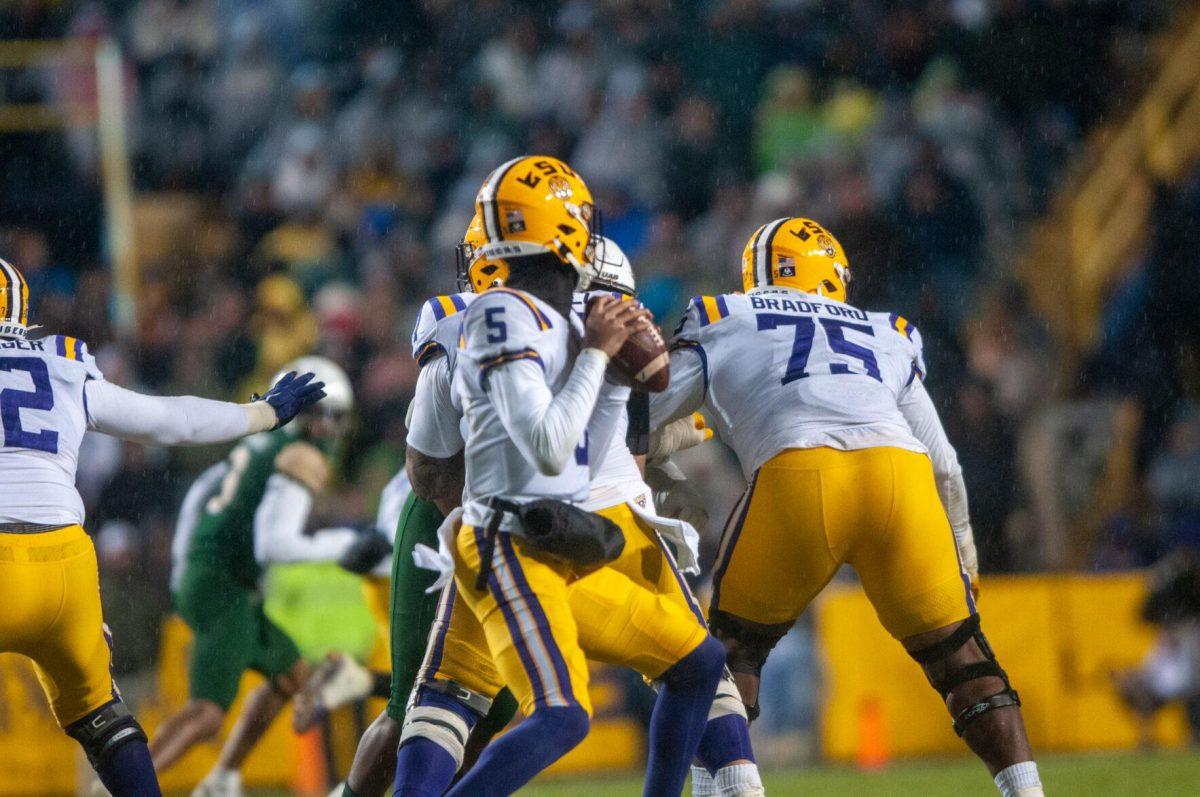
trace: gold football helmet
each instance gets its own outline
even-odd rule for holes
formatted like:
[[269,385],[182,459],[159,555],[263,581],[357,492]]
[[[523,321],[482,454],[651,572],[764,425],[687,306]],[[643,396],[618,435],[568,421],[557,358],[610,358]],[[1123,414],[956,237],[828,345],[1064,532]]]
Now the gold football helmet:
[[0,258],[0,337],[17,337],[24,338],[28,330],[28,313],[29,293],[28,286],[24,278],[16,268]]
[[508,275],[508,266],[503,260],[492,260],[482,256],[481,248],[487,242],[481,217],[477,212],[473,217],[465,233],[462,241],[456,248],[456,263],[458,288],[460,292],[468,292],[481,293],[493,287],[503,285]]
[[777,219],[758,228],[749,239],[742,256],[743,290],[748,291],[756,287],[777,286],[788,287],[840,301],[846,301],[847,287],[851,281],[851,273],[844,250],[835,237],[818,223],[808,218],[790,217]]
[[482,221],[486,241],[481,248],[481,255],[493,261],[546,253],[552,254],[578,274],[578,290],[586,288],[595,274],[594,260],[595,240],[600,233],[598,213],[587,185],[565,162],[549,156],[523,156],[509,161],[494,170],[484,182],[477,196],[476,207]]

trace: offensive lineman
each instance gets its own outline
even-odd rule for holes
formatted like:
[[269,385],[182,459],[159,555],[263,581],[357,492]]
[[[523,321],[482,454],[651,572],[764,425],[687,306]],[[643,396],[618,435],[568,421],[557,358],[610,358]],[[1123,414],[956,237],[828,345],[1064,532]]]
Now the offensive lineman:
[[164,721],[149,746],[156,768],[167,769],[196,744],[218,735],[245,670],[253,668],[268,679],[248,697],[214,767],[193,793],[200,795],[237,795],[241,793],[240,767],[276,715],[307,679],[310,672],[293,641],[263,611],[260,581],[270,564],[335,560],[360,537],[348,528],[304,534],[314,496],[324,489],[330,474],[329,458],[343,434],[354,402],[349,379],[339,366],[324,357],[301,357],[287,367],[314,371],[325,383],[328,396],[318,411],[305,412],[291,427],[248,438],[230,452],[225,460],[202,474],[186,497],[173,546],[172,591],[177,611],[195,634],[189,664],[189,700],[178,713]]
[[742,260],[744,293],[692,299],[675,338],[669,390],[652,398],[652,422],[675,419],[704,406],[719,435],[734,449],[750,484],[724,531],[715,568],[710,627],[726,647],[729,663],[751,715],[756,715],[760,670],[771,649],[844,562],[855,568],[883,626],[904,646],[945,700],[956,731],[985,763],[1004,797],[1040,797],[1043,792],[1024,729],[1019,700],[981,631],[972,593],[977,567],[961,471],[924,384],[925,369],[919,332],[901,315],[865,312],[844,303],[851,272],[841,246],[826,229],[808,218],[781,218],[759,228],[747,243]]
[[[510,270],[506,286],[479,297],[464,314],[459,361],[453,377],[454,400],[463,408],[466,432],[463,526],[444,523],[445,545],[453,554],[454,583],[443,592],[443,605],[457,606],[431,637],[431,664],[438,669],[442,644],[450,635],[484,645],[489,654],[475,658],[479,672],[462,671],[467,691],[478,681],[507,684],[520,702],[527,719],[490,747],[450,794],[510,794],[576,745],[587,734],[590,712],[584,651],[598,660],[630,666],[661,680],[662,687],[651,724],[651,747],[645,794],[678,794],[701,735],[723,665],[718,646],[687,608],[650,591],[608,566],[582,576],[565,560],[550,558],[527,542],[519,507],[537,499],[579,504],[588,496],[590,458],[603,459],[618,415],[624,415],[628,389],[602,386],[608,359],[647,315],[634,304],[605,296],[592,303],[579,352],[577,321],[570,312],[573,290],[587,287],[594,272],[591,196],[584,182],[561,160],[533,156],[511,160],[488,176],[476,202],[487,236],[483,257],[504,259]],[[448,734],[415,734],[401,743],[396,795],[435,794],[450,779],[474,715],[452,690],[420,689],[405,729],[421,724],[446,727]],[[494,661],[495,675],[481,671]]]
[[74,485],[79,445],[86,429],[136,441],[161,445],[214,444],[281,427],[325,395],[311,373],[282,375],[263,399],[240,405],[191,397],[150,397],[107,383],[83,341],[62,334],[28,341],[28,286],[17,269],[0,259],[0,403],[4,440],[0,455],[0,597],[7,609],[0,616],[0,649],[32,658],[58,724],[81,745],[104,786],[116,797],[153,797],[160,794],[144,733],[123,702],[110,674],[111,642],[102,617],[95,552],[83,528],[83,503]]

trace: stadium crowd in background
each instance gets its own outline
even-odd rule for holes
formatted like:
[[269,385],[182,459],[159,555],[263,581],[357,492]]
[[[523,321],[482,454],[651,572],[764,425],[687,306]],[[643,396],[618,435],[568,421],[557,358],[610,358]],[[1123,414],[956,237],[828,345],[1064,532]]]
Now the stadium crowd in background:
[[[1182,399],[1196,396],[1194,315],[1172,309],[1195,295],[1196,187],[1164,191],[1154,243],[1110,306],[1102,345],[1076,383],[1012,271],[1026,224],[1047,208],[1068,154],[1139,78],[1149,38],[1163,23],[1170,3],[1123,0],[862,0],[833,4],[799,0],[573,0],[569,2],[281,0],[22,0],[0,8],[5,38],[116,37],[123,46],[136,189],[143,197],[190,198],[192,233],[145,266],[137,331],[118,337],[109,324],[97,146],[86,126],[59,136],[12,134],[0,139],[0,251],[29,278],[36,322],[86,338],[110,380],[151,390],[244,398],[294,355],[316,350],[347,367],[361,400],[339,499],[322,510],[332,521],[368,518],[371,498],[402,461],[403,416],[417,376],[407,336],[423,299],[453,289],[453,249],[469,219],[474,193],[489,167],[519,152],[548,152],[568,159],[595,188],[607,232],[633,259],[643,300],[667,328],[692,294],[734,290],[747,234],[768,219],[803,212],[837,232],[854,267],[853,302],[869,309],[902,308],[923,330],[934,392],[965,471],[983,571],[1148,564],[1168,549],[1200,540],[1200,415]],[[146,450],[105,439],[90,442],[79,470],[102,560],[147,583],[114,591],[105,600],[167,603],[165,564],[179,494],[208,454]],[[1097,540],[1080,542],[1068,527],[1089,506],[1106,448],[1123,434],[1136,438],[1135,497],[1104,510]],[[75,65],[4,72],[0,92],[6,101],[50,101],[69,114],[95,94],[91,67]],[[741,489],[719,449],[709,446],[705,477],[715,519]],[[1095,409],[1078,430],[1055,418],[1055,404],[1067,399]],[[1057,494],[1065,477],[1039,478],[1048,463],[1081,477],[1076,494]],[[128,568],[132,556],[158,565]]]

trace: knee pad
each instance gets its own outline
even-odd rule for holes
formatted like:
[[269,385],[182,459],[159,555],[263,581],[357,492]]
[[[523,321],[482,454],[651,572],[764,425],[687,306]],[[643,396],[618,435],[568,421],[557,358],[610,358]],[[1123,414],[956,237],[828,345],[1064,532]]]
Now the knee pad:
[[[726,647],[726,664],[729,671],[760,677],[763,666],[771,650],[790,630],[792,623],[769,625],[755,624],[719,610],[713,610],[710,615],[708,624],[711,631]],[[745,705],[748,720],[753,721],[759,715],[759,707],[756,701],[755,705]]]
[[[1003,690],[976,702],[959,712],[953,719],[954,730],[960,737],[971,722],[990,711],[1006,707],[1019,707],[1021,703],[1018,693],[1012,688],[1006,672],[999,666],[994,653],[980,627],[979,615],[972,615],[944,640],[909,654],[925,669],[928,680],[945,701],[954,689],[968,682],[987,677],[998,677],[1004,684]],[[937,679],[929,675],[929,665],[944,661],[959,650],[973,638],[984,655],[985,660],[952,668],[948,667]]]
[[147,742],[147,735],[122,701],[114,700],[69,725],[63,730],[81,745],[91,765],[96,769],[100,769],[111,755],[121,746],[134,741]]
[[[480,716],[468,704],[427,684],[420,687],[415,703],[408,711],[402,728],[398,746],[402,747],[409,739],[424,738],[436,744],[450,754],[455,763],[456,770],[462,767],[467,739]],[[479,698],[477,693],[468,693]]]
[[765,625],[755,624],[719,610],[714,610],[709,617],[709,629],[725,645],[729,671],[760,676],[763,665],[770,652],[778,642],[791,629],[791,623],[774,625]]
[[708,717],[709,721],[730,715],[736,715],[748,720],[748,714],[739,692],[730,672],[727,669],[718,683],[713,702]]

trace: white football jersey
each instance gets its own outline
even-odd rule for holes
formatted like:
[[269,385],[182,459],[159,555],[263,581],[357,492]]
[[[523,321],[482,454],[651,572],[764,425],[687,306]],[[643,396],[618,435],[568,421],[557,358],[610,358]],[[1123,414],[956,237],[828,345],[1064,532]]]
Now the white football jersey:
[[915,327],[896,314],[867,312],[840,302],[786,288],[764,287],[740,294],[693,298],[676,333],[672,349],[689,349],[698,360],[703,380],[676,379],[674,363],[684,355],[673,356],[672,381],[666,393],[651,398],[656,419],[670,413],[671,404],[687,402],[680,392],[701,389],[706,415],[722,439],[734,449],[748,478],[766,461],[784,449],[826,447],[848,450],[889,445],[926,454],[926,448],[913,434],[897,403],[909,387],[925,378],[921,339]]
[[[499,366],[523,359],[540,365],[543,373],[532,378],[543,379],[553,393],[558,393],[569,376],[579,344],[573,342],[572,322],[578,339],[581,329],[576,318],[566,319],[540,299],[524,292],[503,288],[494,288],[478,296],[463,316],[461,346],[453,377],[455,400],[462,407],[466,427],[464,510],[464,523],[480,525],[489,517],[483,500],[495,496],[519,502],[540,498],[550,498],[581,503],[588,495],[589,473],[586,434],[562,472],[555,476],[544,475],[519,449],[505,429],[485,390],[489,373]],[[502,528],[513,528],[512,521],[506,517]]]
[[79,447],[89,422],[83,384],[88,380],[103,380],[103,376],[82,340],[59,334],[38,340],[0,339],[0,417],[3,427],[3,446],[0,450],[0,522],[23,522],[39,524],[83,524],[84,506],[75,484]]
[[417,395],[410,406],[408,444],[422,453],[432,457],[447,458],[462,450],[464,431],[461,427],[461,408],[454,405],[449,383],[457,358],[462,318],[461,314],[477,297],[473,292],[433,297],[422,306],[412,337],[413,356],[423,371],[433,363],[436,376],[422,373],[421,380],[434,379],[430,384],[419,383]]
[[[645,483],[636,461],[627,444],[629,417],[623,413],[618,417],[607,448],[598,470],[592,477],[588,499],[583,505],[584,510],[595,511],[628,502],[635,502],[643,509],[653,511],[652,492]],[[575,295],[572,309],[581,323],[587,299],[591,296],[605,294],[621,298],[623,294],[607,291],[588,291]]]
[[458,345],[462,319],[458,314],[464,311],[479,296],[475,293],[465,292],[456,294],[436,296],[430,299],[423,305],[412,335],[412,345],[413,355],[419,366],[423,366],[440,354],[446,356],[452,368],[457,358]]

